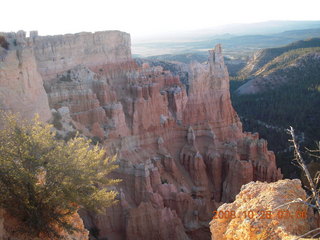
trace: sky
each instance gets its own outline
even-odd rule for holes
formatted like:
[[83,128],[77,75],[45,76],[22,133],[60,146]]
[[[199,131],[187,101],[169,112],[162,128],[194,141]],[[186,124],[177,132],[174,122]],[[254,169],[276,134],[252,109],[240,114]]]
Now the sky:
[[226,24],[259,22],[273,20],[320,20],[320,0],[306,0],[302,1],[290,0],[218,0],[140,0],[50,0],[3,0],[0,5],[1,12],[0,17],[0,32],[17,31],[22,29],[26,31],[34,30],[38,30],[40,35],[50,35],[81,32],[86,31],[120,30],[130,33],[133,39],[139,39],[147,36],[178,31],[184,31],[214,27]]

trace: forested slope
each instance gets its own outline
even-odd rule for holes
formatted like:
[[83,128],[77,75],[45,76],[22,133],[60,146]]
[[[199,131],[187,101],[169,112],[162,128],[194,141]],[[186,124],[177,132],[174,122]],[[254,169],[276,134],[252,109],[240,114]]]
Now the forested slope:
[[[311,148],[315,148],[315,141],[320,139],[320,129],[319,125],[320,113],[320,47],[311,47],[309,48],[299,48],[287,51],[269,61],[256,71],[254,75],[250,75],[248,79],[235,81],[231,81],[231,92],[233,105],[238,113],[241,117],[246,131],[259,132],[262,137],[268,140],[270,148],[275,151],[279,165],[282,169],[286,177],[294,177],[298,174],[291,164],[292,154],[288,154],[289,148],[288,136],[284,130],[292,125],[298,132],[302,149],[306,146]],[[292,46],[301,46],[301,40],[286,47],[288,50]],[[307,42],[305,40],[302,45]]]

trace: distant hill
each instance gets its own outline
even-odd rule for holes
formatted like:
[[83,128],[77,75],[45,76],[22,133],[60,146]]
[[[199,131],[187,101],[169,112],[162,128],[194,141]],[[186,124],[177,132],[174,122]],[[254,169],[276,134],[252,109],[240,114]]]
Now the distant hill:
[[288,44],[298,40],[303,40],[303,39],[320,37],[320,25],[318,28],[308,29],[300,29],[271,34],[261,35],[263,34],[245,35],[233,35],[229,34],[225,35],[220,35],[190,40],[173,41],[157,42],[133,43],[133,53],[138,57],[145,57],[171,54],[172,55],[188,54],[203,55],[204,51],[211,49],[214,45],[219,43],[223,45],[224,54],[228,56],[249,56],[254,52],[261,49],[275,47]]
[[[316,29],[307,29],[287,31],[270,35],[250,35],[236,36],[228,34],[218,36],[218,38],[214,38],[207,40],[198,41],[170,42],[160,42],[136,44],[133,47],[134,57],[141,58],[146,58],[150,60],[161,61],[166,61],[184,63],[189,63],[193,61],[203,62],[207,61],[207,50],[211,49],[215,44],[222,43],[223,51],[225,57],[225,61],[231,77],[235,77],[242,70],[241,74],[247,76],[255,72],[269,61],[287,51],[293,49],[304,47],[309,47],[318,46],[320,35],[320,28]],[[254,53],[255,51],[256,53],[255,57],[247,64],[249,59]],[[311,40],[303,40],[311,37],[315,38]],[[291,44],[284,47],[283,46],[287,44]]]
[[154,60],[164,61],[175,62],[188,63],[186,64],[193,62],[191,61],[196,61],[201,63],[207,61],[208,59],[208,55],[207,51],[202,51],[204,52],[192,53],[174,54],[168,54],[153,56],[147,57],[147,59]]
[[291,50],[302,48],[307,48],[320,47],[320,38],[312,38],[310,39],[297,41],[285,46],[281,47],[272,48],[264,49],[260,51],[257,52],[252,59],[248,62],[247,66],[240,71],[240,74],[248,76],[249,75],[258,75],[262,71],[258,69],[260,69],[269,62],[282,54],[287,52]]
[[267,91],[272,90],[281,86],[285,84],[303,84],[299,82],[302,77],[308,77],[308,75],[313,75],[320,70],[320,47],[314,47],[312,48],[301,48],[293,50],[288,51],[275,58],[268,62],[262,67],[257,70],[254,74],[250,76],[251,80],[248,81],[237,89],[236,93],[241,95],[244,94],[253,94]]
[[153,36],[136,38],[135,39],[134,35],[132,41],[133,45],[143,43],[166,42],[188,42],[199,41],[222,38],[226,38],[234,36],[253,35],[272,35],[288,31],[296,30],[313,29],[320,28],[320,21],[264,21],[266,22],[247,23],[243,23],[220,25],[220,26],[183,31],[184,30],[167,33],[158,34]]

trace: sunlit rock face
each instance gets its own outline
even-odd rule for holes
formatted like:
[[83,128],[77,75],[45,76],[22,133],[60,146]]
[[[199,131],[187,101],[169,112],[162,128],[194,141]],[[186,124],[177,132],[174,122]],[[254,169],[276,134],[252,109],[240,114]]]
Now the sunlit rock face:
[[107,210],[105,216],[86,212],[81,214],[88,229],[99,229],[99,237],[111,239],[156,239],[210,239],[209,224],[213,211],[223,202],[233,201],[241,186],[253,180],[275,181],[283,177],[276,166],[274,154],[267,150],[267,143],[256,134],[243,133],[241,123],[230,102],[228,71],[224,63],[220,44],[209,52],[207,64],[194,63],[189,66],[188,73],[190,86],[188,93],[178,77],[160,67],[151,67],[147,64],[138,65],[131,57],[129,34],[111,31],[97,34],[82,34],[47,37],[40,37],[36,35],[29,40],[34,46],[34,53],[38,69],[44,81],[50,107],[59,113],[68,112],[68,121],[63,117],[63,130],[67,122],[87,136],[99,140],[110,154],[117,154],[120,168],[112,175],[124,180],[116,187],[119,192],[119,203]]
[[[217,213],[221,215],[216,215],[210,224],[210,228],[212,236],[211,240],[240,240],[244,239],[251,240],[265,239],[276,240],[292,240],[308,232],[312,226],[315,226],[313,211],[308,211],[308,206],[304,204],[298,203],[288,205],[286,204],[299,198],[306,201],[306,192],[302,189],[300,180],[296,179],[292,180],[286,179],[272,183],[260,182],[250,182],[242,187],[234,202],[228,204],[224,204],[218,208]],[[229,213],[233,213],[234,218],[227,215]]]

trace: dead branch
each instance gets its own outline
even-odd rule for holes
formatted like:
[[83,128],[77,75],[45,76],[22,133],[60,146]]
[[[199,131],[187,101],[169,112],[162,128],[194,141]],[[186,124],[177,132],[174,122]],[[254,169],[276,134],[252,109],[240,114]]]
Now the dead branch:
[[312,196],[313,200],[315,201],[315,205],[318,212],[320,213],[320,201],[318,191],[314,182],[307,167],[305,162],[300,152],[298,144],[295,136],[294,130],[290,125],[290,129],[288,129],[288,131],[292,138],[292,140],[290,140],[293,144],[294,147],[295,159],[299,165],[302,169],[307,178],[308,181],[310,185]]
[[315,205],[314,205],[302,200],[301,198],[298,198],[294,200],[281,205],[276,207],[276,208],[273,209],[276,210],[282,207],[287,206],[291,204],[297,203],[301,203],[313,208],[317,209],[319,208]]
[[[292,240],[297,240],[303,237],[308,236],[308,235],[317,231],[320,231],[320,228],[316,228],[316,229],[310,231]],[[317,235],[320,233],[315,234]]]

